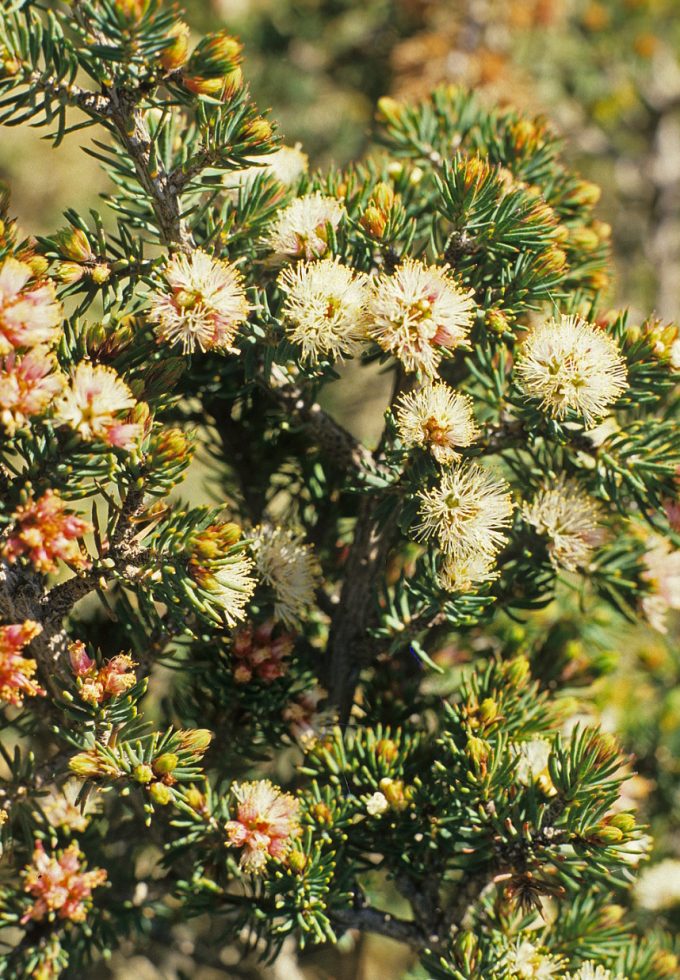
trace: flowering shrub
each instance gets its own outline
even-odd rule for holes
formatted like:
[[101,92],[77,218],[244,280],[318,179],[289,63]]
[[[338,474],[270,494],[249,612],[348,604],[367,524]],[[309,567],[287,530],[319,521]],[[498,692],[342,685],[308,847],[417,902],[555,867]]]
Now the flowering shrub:
[[[0,446],[0,693],[5,740],[0,788],[4,856],[0,909],[7,947],[0,976],[80,975],[128,935],[171,946],[176,923],[208,915],[226,938],[274,956],[283,944],[333,943],[346,931],[373,931],[406,943],[433,978],[542,977],[657,980],[678,975],[671,938],[645,935],[626,905],[636,869],[650,844],[624,790],[633,767],[612,736],[585,722],[574,692],[605,669],[596,649],[579,663],[540,611],[557,595],[576,590],[587,616],[595,601],[664,630],[669,609],[678,607],[677,471],[677,328],[606,309],[607,235],[592,214],[598,191],[566,168],[546,122],[484,108],[462,89],[442,88],[418,106],[380,101],[382,152],[343,171],[309,174],[301,149],[282,147],[242,83],[240,42],[220,31],[192,43],[188,29],[162,1],[77,3],[47,12],[5,3],[0,38],[3,123],[45,125],[58,143],[72,128],[99,127],[89,148],[111,176],[110,215],[66,213],[68,226],[40,239],[22,238],[4,195],[0,236],[1,439]],[[349,363],[386,387],[384,426],[372,450],[322,405],[344,405]],[[199,445],[221,504],[182,504],[175,494]],[[411,906],[403,917],[368,895],[376,873]],[[166,697],[146,699],[149,678],[167,685]]]

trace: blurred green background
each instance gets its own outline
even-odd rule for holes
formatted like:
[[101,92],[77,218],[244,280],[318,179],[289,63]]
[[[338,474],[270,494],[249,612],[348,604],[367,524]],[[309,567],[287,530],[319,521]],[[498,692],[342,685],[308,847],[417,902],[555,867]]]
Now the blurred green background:
[[[439,82],[459,82],[478,89],[489,102],[509,103],[550,117],[567,142],[566,156],[582,174],[603,187],[599,218],[611,225],[615,279],[608,303],[674,320],[680,309],[680,10],[675,0],[230,0],[192,0],[186,19],[197,32],[225,27],[242,38],[246,45],[245,72],[259,106],[271,109],[287,143],[301,142],[313,165],[342,164],[365,153],[370,144],[375,102],[384,94],[416,100]],[[627,783],[631,804],[640,808],[655,837],[654,868],[647,871],[636,893],[641,924],[653,924],[661,914],[670,928],[680,927],[680,654],[675,633],[664,637],[642,628],[635,631],[605,610],[585,625],[578,611],[556,603],[543,616],[577,675],[583,663],[583,711],[619,733],[636,759],[637,776]],[[267,977],[280,979],[373,980],[403,976],[410,965],[404,949],[380,938],[344,939],[340,953],[312,952],[299,963],[288,950],[271,968],[240,961],[237,948],[220,948],[207,921],[179,931],[174,949],[125,950],[97,975],[156,980],[163,978]],[[0,130],[0,177],[11,184],[13,207],[25,233],[44,233],[62,225],[63,209],[99,207],[98,197],[107,181],[73,135],[56,151],[40,139],[40,130]],[[369,437],[383,411],[365,382],[353,386],[344,409],[356,428]],[[448,648],[438,652],[441,664],[455,663],[457,651]],[[192,477],[191,492],[199,493],[200,471]]]

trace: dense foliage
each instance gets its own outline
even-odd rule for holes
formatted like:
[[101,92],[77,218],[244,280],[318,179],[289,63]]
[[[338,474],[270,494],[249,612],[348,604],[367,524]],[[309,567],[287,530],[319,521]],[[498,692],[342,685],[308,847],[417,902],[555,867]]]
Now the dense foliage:
[[[433,977],[667,978],[679,970],[671,936],[642,933],[626,908],[629,889],[649,841],[624,792],[634,766],[612,737],[579,716],[574,693],[607,670],[607,653],[586,628],[575,643],[566,617],[551,624],[543,613],[558,592],[591,609],[665,628],[668,610],[680,605],[676,475],[680,462],[677,381],[680,347],[676,326],[606,309],[609,228],[593,216],[599,190],[570,171],[547,121],[486,108],[461,88],[443,87],[418,106],[380,99],[380,152],[341,171],[311,174],[302,149],[282,146],[242,82],[240,42],[222,31],[192,42],[176,10],[156,0],[76,0],[65,8],[2,4],[0,108],[4,125],[44,125],[57,143],[79,129],[111,180],[107,215],[66,212],[64,227],[38,239],[21,237],[5,194],[0,239],[0,617],[2,915],[5,977],[78,975],[123,940],[171,943],[174,924],[207,914],[218,926],[216,945],[233,939],[274,957],[288,936],[298,945],[333,942],[347,930],[378,932],[409,944]],[[352,372],[367,372],[388,390],[382,435],[370,450],[329,410],[352,384]],[[214,502],[183,501],[177,490],[198,449]],[[409,907],[402,917],[370,900],[376,876]]]

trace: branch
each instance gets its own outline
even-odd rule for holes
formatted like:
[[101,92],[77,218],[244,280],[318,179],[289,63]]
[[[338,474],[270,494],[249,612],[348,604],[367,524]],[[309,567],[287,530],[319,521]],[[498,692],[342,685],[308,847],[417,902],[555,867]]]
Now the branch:
[[373,932],[406,944],[416,950],[421,951],[428,946],[428,938],[416,923],[398,918],[376,909],[367,907],[354,910],[350,909],[334,910],[330,913],[333,922],[341,926],[344,930],[353,929],[363,932]]
[[293,384],[285,384],[278,386],[265,386],[267,391],[276,401],[283,413],[296,417],[303,426],[307,427],[322,451],[327,454],[329,462],[346,469],[375,471],[377,467],[372,453],[360,442],[323,410],[318,403],[311,403],[306,397],[301,387]]

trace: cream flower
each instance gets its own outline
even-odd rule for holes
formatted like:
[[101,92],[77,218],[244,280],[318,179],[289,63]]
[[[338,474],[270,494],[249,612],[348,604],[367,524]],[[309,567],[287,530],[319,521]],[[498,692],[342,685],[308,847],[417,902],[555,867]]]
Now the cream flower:
[[56,297],[52,283],[48,280],[29,282],[34,277],[30,266],[10,256],[0,266],[0,355],[5,355],[17,348],[54,343],[62,317],[62,308]]
[[642,598],[642,608],[650,624],[661,633],[667,633],[666,617],[669,609],[680,610],[680,549],[672,550],[669,541],[658,537],[644,556],[645,570],[640,577],[647,582],[651,594]]
[[265,583],[272,588],[275,596],[274,618],[289,627],[298,626],[315,603],[315,593],[320,581],[321,569],[311,546],[303,543],[299,534],[283,528],[274,528],[268,525],[261,525],[253,530],[253,551],[258,572]]
[[680,860],[669,858],[643,870],[635,886],[634,893],[638,904],[647,909],[654,910],[669,908],[680,904]]
[[509,965],[511,969],[510,977],[525,980],[548,980],[562,971],[563,961],[543,952],[531,942],[524,940],[519,940],[509,955]]
[[265,174],[273,178],[286,187],[293,185],[308,169],[308,156],[301,149],[301,143],[296,143],[294,147],[284,145],[272,153],[252,161],[253,165],[239,171],[230,172],[224,176],[224,185],[231,190],[246,189],[256,178],[260,174]]
[[367,292],[366,287],[367,277],[341,265],[338,259],[324,259],[287,268],[279,276],[278,285],[287,295],[280,311],[288,338],[302,348],[302,358],[313,364],[324,356],[333,358],[355,354],[366,337],[367,316],[366,311]]
[[475,586],[496,579],[499,575],[494,556],[484,552],[478,552],[460,556],[450,555],[445,555],[437,577],[439,585],[447,592],[471,592]]
[[247,318],[250,308],[246,298],[241,272],[233,265],[197,249],[189,255],[177,254],[170,259],[164,271],[165,280],[169,288],[156,291],[151,298],[150,320],[157,324],[156,331],[160,340],[173,344],[181,344],[184,354],[199,350],[231,350],[240,326]]
[[617,974],[616,978],[607,968],[597,965],[592,961],[588,961],[581,966],[579,970],[568,975],[566,980],[625,980]]
[[477,463],[459,465],[444,472],[438,485],[431,490],[420,492],[420,522],[416,527],[417,536],[422,540],[435,539],[443,552],[459,559],[480,553],[490,556],[499,550],[507,539],[503,531],[511,522],[513,507],[508,485],[503,481],[495,479]]
[[522,515],[527,522],[548,539],[548,550],[552,564],[572,571],[587,565],[595,548],[599,547],[607,538],[601,523],[605,514],[600,505],[584,492],[576,480],[565,478],[562,474],[553,486],[542,490],[537,493],[530,505],[524,505]]
[[441,267],[428,266],[417,260],[407,257],[392,275],[381,274],[373,281],[368,311],[372,321],[369,332],[383,350],[396,356],[408,371],[419,371],[428,376],[435,375],[442,356],[441,348],[452,349],[466,345],[467,337],[472,326],[475,308],[472,291],[463,289],[450,273],[447,266]]
[[382,792],[375,792],[365,799],[366,812],[371,816],[380,816],[388,810],[389,806],[388,800]]
[[212,604],[218,606],[227,626],[232,627],[245,618],[247,605],[255,589],[256,582],[252,575],[252,561],[244,552],[237,552],[215,561],[201,563],[200,559],[191,558],[189,564],[189,574]]
[[131,450],[141,436],[141,426],[131,423],[121,423],[125,431],[122,440],[119,430],[121,426],[120,414],[134,407],[136,402],[128,386],[111,367],[81,362],[76,369],[69,386],[55,405],[55,422],[73,428],[85,442],[99,440]]
[[587,426],[592,426],[627,388],[625,362],[614,340],[598,327],[577,316],[562,315],[559,319],[553,319],[534,328],[528,335],[521,348],[516,369],[517,383],[525,394],[540,401],[542,410],[553,418],[563,418],[569,409],[581,415]]
[[268,232],[265,241],[269,248],[277,254],[309,260],[323,257],[328,251],[328,224],[336,230],[345,213],[344,207],[337,199],[315,192],[296,199],[279,213]]
[[436,382],[413,392],[402,395],[396,405],[396,419],[398,432],[403,443],[408,447],[421,447],[429,452],[440,464],[448,464],[459,458],[458,447],[468,447],[479,435],[473,416],[471,398],[448,387],[444,382]]
[[9,355],[0,366],[0,423],[10,437],[32,417],[44,413],[52,400],[61,390],[65,382],[63,374],[59,371],[55,356],[46,347],[36,346],[23,356]]

